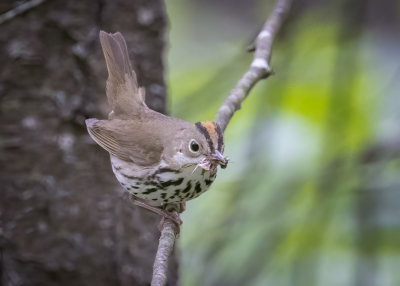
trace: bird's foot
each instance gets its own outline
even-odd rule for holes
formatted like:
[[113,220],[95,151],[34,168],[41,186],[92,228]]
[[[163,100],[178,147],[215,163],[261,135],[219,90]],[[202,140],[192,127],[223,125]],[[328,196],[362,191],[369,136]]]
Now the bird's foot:
[[162,218],[160,222],[158,227],[160,231],[161,232],[164,226],[165,222],[166,219],[170,219],[176,226],[176,234],[179,235],[180,231],[180,227],[182,224],[183,223],[178,212],[174,211],[175,212],[171,212],[165,211],[167,215],[168,216],[162,216]]

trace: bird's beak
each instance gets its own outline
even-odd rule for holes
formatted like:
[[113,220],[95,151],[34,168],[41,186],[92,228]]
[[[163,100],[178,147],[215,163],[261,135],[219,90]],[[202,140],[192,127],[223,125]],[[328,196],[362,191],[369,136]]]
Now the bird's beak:
[[228,161],[218,150],[215,150],[215,152],[212,157],[214,161],[216,161],[221,167],[221,168],[225,169],[227,167]]
[[226,164],[226,160],[222,154],[217,150],[216,149],[213,157],[219,162],[217,163],[221,163],[219,164],[224,165]]

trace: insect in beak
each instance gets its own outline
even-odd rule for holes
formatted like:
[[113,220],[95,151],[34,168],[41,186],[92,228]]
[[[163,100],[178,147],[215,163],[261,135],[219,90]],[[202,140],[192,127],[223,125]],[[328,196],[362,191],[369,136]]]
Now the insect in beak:
[[219,165],[224,169],[226,168],[229,160],[222,155],[217,149],[214,154],[209,155],[209,156],[202,159],[198,164],[195,169],[196,171],[197,167],[201,167],[204,170],[208,171],[211,167],[213,165]]

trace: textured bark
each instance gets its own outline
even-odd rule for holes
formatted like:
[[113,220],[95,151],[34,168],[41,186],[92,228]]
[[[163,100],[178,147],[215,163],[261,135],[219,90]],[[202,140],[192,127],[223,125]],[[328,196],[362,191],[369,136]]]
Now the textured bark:
[[[150,285],[153,262],[159,239],[158,223],[159,217],[137,207],[132,207],[120,198],[122,191],[112,173],[108,155],[90,139],[84,126],[84,119],[91,117],[106,118],[108,111],[104,89],[107,73],[98,38],[99,28],[110,32],[121,31],[126,39],[140,84],[146,87],[149,106],[165,113],[165,90],[162,57],[165,40],[166,17],[162,0],[74,1],[52,0],[44,3],[0,25],[0,140],[1,240],[1,285]],[[175,285],[177,280],[176,256],[170,262],[169,285]],[[18,5],[11,1],[1,1],[0,14]]]

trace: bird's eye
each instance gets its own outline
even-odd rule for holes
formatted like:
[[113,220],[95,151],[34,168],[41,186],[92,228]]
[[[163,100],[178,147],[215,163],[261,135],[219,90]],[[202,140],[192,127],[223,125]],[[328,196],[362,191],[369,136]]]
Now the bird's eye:
[[193,153],[197,153],[199,151],[200,147],[198,143],[194,140],[194,139],[190,141],[189,146],[190,151],[195,152]]

